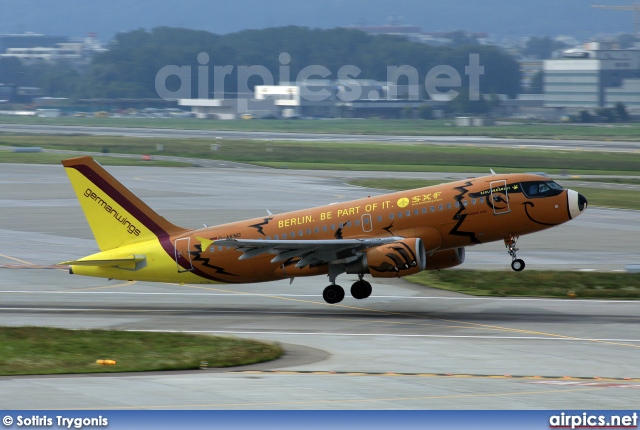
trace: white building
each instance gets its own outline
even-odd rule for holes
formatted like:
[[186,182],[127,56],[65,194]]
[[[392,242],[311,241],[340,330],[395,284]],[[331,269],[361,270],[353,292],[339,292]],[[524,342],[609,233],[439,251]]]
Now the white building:
[[[0,52],[0,58],[5,57],[11,57],[18,58],[26,62],[51,62],[61,60],[68,60],[76,62],[87,61],[94,54],[107,51],[100,43],[94,34],[90,33],[84,40],[59,42],[50,46],[36,45],[40,41],[45,42],[57,39],[48,39],[44,36],[35,39],[31,41],[27,38],[22,39],[12,40],[14,44],[18,43],[23,39],[26,46],[11,46],[6,48],[4,52]],[[31,42],[29,45],[27,41]]]
[[631,110],[640,110],[640,49],[626,50],[613,49],[612,44],[594,42],[585,44],[584,49],[565,51],[563,58],[544,61],[544,82],[545,106],[555,108],[565,108],[570,112],[579,110],[613,106],[618,102],[622,102]]

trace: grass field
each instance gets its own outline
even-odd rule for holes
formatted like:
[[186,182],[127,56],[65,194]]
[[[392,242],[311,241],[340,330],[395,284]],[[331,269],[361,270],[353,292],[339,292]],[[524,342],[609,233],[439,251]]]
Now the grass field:
[[[40,164],[59,164],[62,159],[73,157],[73,155],[63,155],[59,154],[42,152],[38,153],[17,153],[6,151],[0,151],[0,163]],[[120,158],[103,156],[93,157],[103,165],[107,166],[111,165],[124,166],[137,166],[142,165],[146,166],[167,167],[180,167],[191,166],[191,163],[183,163],[168,161],[157,161],[159,160],[144,161],[140,158]]]
[[417,284],[478,296],[510,296],[575,298],[640,299],[640,274],[584,272],[541,271],[527,270],[518,273],[509,271],[442,270],[444,271],[425,271],[405,278]]
[[438,120],[381,120],[377,118],[363,119],[283,120],[240,120],[226,121],[202,120],[186,118],[176,119],[98,118],[93,117],[79,118],[68,117],[49,118],[0,116],[0,124],[31,124],[130,127],[212,130],[294,132],[351,134],[433,136],[455,135],[462,136],[482,136],[512,138],[586,139],[595,140],[623,140],[636,141],[640,140],[640,124],[577,124],[507,123],[500,125],[481,127],[453,127],[454,119]]
[[[640,169],[640,154],[545,150],[514,148],[507,151],[499,148],[424,145],[412,143],[353,143],[270,141],[210,139],[179,139],[163,140],[164,151],[157,151],[155,139],[93,136],[17,136],[0,134],[0,145],[99,152],[164,155],[242,162],[281,168],[314,169],[359,170],[471,172],[486,173],[491,168],[502,173],[529,171],[545,171],[549,173],[636,175]],[[218,144],[218,151],[211,150],[212,143]],[[0,151],[0,161],[5,161],[4,153]]]
[[[209,367],[226,367],[244,365],[272,360],[281,356],[283,352],[278,345],[261,342],[241,339],[173,333],[155,333],[100,330],[66,330],[54,328],[34,327],[0,327],[0,375],[19,375],[120,372],[136,372],[158,370],[179,370],[198,369],[203,361],[207,361]],[[114,360],[117,364],[106,366],[97,364],[96,360]]]

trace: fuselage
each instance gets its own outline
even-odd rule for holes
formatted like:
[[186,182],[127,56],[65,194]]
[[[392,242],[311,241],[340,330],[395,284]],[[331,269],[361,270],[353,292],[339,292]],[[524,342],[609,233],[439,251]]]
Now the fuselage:
[[241,259],[242,251],[215,242],[222,239],[247,239],[273,241],[333,240],[396,237],[421,239],[428,259],[439,252],[517,237],[559,225],[574,218],[586,208],[586,199],[575,192],[562,188],[548,178],[530,173],[487,176],[323,206],[172,234],[159,234],[157,239],[131,244],[99,254],[114,258],[119,256],[145,254],[146,258],[144,265],[133,270],[116,267],[72,267],[74,273],[122,279],[193,283],[231,283],[258,282],[328,273],[326,264],[293,269],[292,262],[272,261],[274,256],[267,253],[251,258]]

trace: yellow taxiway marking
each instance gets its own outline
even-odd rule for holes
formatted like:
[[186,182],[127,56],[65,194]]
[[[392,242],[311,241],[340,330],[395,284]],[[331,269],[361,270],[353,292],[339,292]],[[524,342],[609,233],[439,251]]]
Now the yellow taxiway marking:
[[[640,348],[640,345],[594,339],[580,338],[573,336],[529,330],[462,321],[432,317],[427,317],[420,315],[382,310],[338,304],[331,304],[311,300],[299,299],[268,294],[256,294],[259,296],[281,300],[298,302],[324,306],[337,307],[347,309],[358,310],[397,316],[409,316],[420,319],[439,321],[462,325],[462,327],[484,329],[506,332],[525,334],[580,341],[610,345],[621,346],[635,348]],[[215,288],[196,285],[184,285],[190,288],[194,288],[227,293],[234,293],[240,295],[257,295],[252,293]]]
[[28,265],[33,266],[37,266],[33,263],[13,257],[2,254],[0,254],[0,257],[15,261]]
[[[81,291],[85,291],[99,289],[116,288],[120,287],[124,287],[135,284],[138,281],[127,281],[127,282],[119,284],[83,288],[75,289],[55,290],[58,292]],[[6,258],[12,260],[17,261],[26,265],[39,267],[33,263],[13,257],[8,256],[0,253],[0,257]],[[67,270],[68,269],[60,268],[63,270]]]
[[90,287],[74,289],[56,290],[56,292],[68,292],[87,291],[101,289],[108,289],[113,288],[126,287],[134,284],[138,281],[126,281],[126,282],[118,284],[112,285],[106,285],[102,286]]
[[407,377],[456,379],[465,378],[518,380],[544,382],[553,381],[567,382],[566,381],[585,383],[591,386],[597,386],[592,384],[616,382],[625,385],[638,386],[634,383],[640,382],[640,378],[602,377],[586,377],[552,376],[512,375],[465,374],[423,373],[389,372],[363,372],[341,371],[301,371],[279,370],[240,370],[224,372],[230,374],[247,374],[270,375],[274,374],[287,375],[321,375],[344,376]]
[[602,390],[608,387],[582,387],[578,388],[559,389],[557,388],[547,390],[543,389],[531,391],[512,391],[489,393],[459,394],[443,395],[410,396],[406,397],[389,397],[357,399],[350,398],[330,399],[322,399],[291,401],[224,403],[179,404],[165,404],[156,406],[150,405],[141,405],[118,407],[100,407],[108,410],[126,409],[153,409],[157,408],[161,409],[194,408],[210,408],[214,407],[218,408],[241,407],[274,406],[317,405],[323,404],[327,405],[334,404],[359,404],[377,402],[415,401],[424,400],[444,399],[449,400],[472,398],[527,396],[533,395],[537,396],[542,395],[547,395],[551,393],[561,393]]
[[[338,304],[331,304],[310,300],[292,298],[269,294],[256,294],[259,296],[281,300],[298,302],[324,306],[337,307],[348,309],[379,313],[388,315],[405,316],[409,316],[420,319],[439,321],[456,324],[453,328],[459,328],[464,327],[525,334],[580,341],[636,348],[640,348],[640,345],[634,345],[625,343],[595,339],[579,338],[572,336],[506,327],[461,321],[432,317],[425,317],[421,315],[381,310],[376,309]],[[220,292],[229,293],[240,295],[257,295],[252,293],[215,288],[196,285],[186,285],[187,287]],[[129,281],[122,284],[94,287],[72,290],[61,290],[64,291],[76,291],[102,289],[123,287],[131,285],[137,281]],[[32,263],[2,254],[0,256],[29,265],[34,265]],[[173,283],[167,283],[170,285],[180,285]]]

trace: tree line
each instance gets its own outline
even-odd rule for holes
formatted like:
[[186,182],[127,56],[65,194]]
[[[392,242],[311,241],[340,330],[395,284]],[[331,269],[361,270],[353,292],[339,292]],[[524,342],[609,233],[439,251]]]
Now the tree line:
[[[278,83],[283,64],[279,55],[285,51],[291,57],[286,65],[292,81],[307,65],[322,65],[334,73],[328,79],[336,79],[336,73],[342,66],[353,65],[363,70],[357,78],[387,81],[387,66],[411,66],[419,72],[422,86],[429,70],[440,65],[452,66],[462,78],[462,87],[469,88],[468,75],[464,73],[471,54],[478,54],[485,71],[480,80],[480,91],[484,94],[506,94],[512,98],[520,92],[520,73],[518,63],[508,54],[496,46],[465,43],[454,46],[434,46],[410,41],[400,36],[370,35],[354,29],[314,29],[303,27],[290,26],[258,30],[248,30],[226,35],[218,35],[211,32],[178,28],[160,27],[149,30],[141,29],[117,34],[106,52],[95,55],[88,66],[79,68],[68,62],[44,63],[27,65],[14,58],[0,58],[0,83],[40,87],[47,96],[75,98],[158,98],[155,82],[159,70],[168,65],[191,67],[192,97],[197,97],[198,66],[207,66],[211,72],[215,66],[244,66],[261,65],[267,68]],[[224,90],[232,94],[238,90],[238,74],[233,72],[224,78]],[[214,89],[215,73],[208,73],[208,88]],[[254,77],[249,81],[250,87],[262,83],[260,77]],[[200,53],[208,54],[208,62],[197,61]]]

